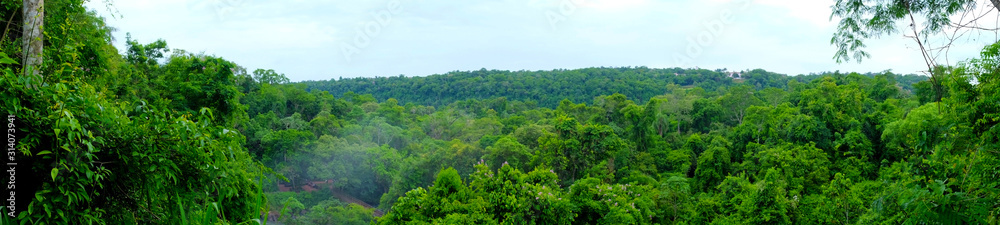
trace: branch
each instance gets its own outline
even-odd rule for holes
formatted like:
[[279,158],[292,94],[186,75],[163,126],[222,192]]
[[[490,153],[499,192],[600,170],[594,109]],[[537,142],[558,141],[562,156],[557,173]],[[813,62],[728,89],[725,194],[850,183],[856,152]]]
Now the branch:
[[16,13],[12,13],[10,17],[11,18],[7,20],[7,23],[5,27],[4,32],[2,36],[0,36],[0,40],[2,40],[6,38],[6,35],[10,26],[10,25],[13,21],[14,15],[18,14]]
[[[916,41],[920,49],[922,56],[924,57],[925,63],[930,71],[933,71],[933,59],[929,58],[929,56],[926,49],[920,39],[915,25],[916,25],[915,19],[914,19],[911,11],[908,15],[910,17],[911,23],[910,27],[913,32],[913,37]],[[907,9],[909,10],[909,5],[907,5]]]
[[105,164],[113,164],[118,162],[116,161],[103,162],[99,161],[91,161],[90,163],[92,164],[96,163],[101,165],[102,167]]
[[977,26],[961,25],[963,24],[952,23],[952,27],[953,26],[957,28],[966,28],[982,30],[987,31],[995,31],[1000,30],[1000,28],[986,28]]

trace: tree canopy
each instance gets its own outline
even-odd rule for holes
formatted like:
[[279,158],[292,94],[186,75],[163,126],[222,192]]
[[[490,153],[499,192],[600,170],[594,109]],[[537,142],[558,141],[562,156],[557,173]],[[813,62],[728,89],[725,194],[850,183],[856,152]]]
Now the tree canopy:
[[[13,216],[0,216],[1,224],[256,224],[279,221],[283,224],[884,224],[994,224],[1000,221],[1000,153],[1000,42],[984,47],[979,57],[936,71],[932,78],[883,71],[875,73],[831,72],[791,76],[761,70],[738,71],[670,68],[625,67],[538,71],[465,70],[420,77],[403,76],[292,82],[278,70],[245,68],[222,57],[169,48],[165,39],[146,43],[127,37],[124,52],[111,45],[110,29],[78,0],[46,1],[44,62],[37,69],[46,76],[25,76],[19,35],[0,37],[0,108],[7,113],[8,131],[18,133],[16,144],[9,144],[19,159],[17,180],[3,179],[25,193]],[[894,29],[890,23],[910,13],[926,13],[931,20],[961,11],[969,1],[838,1],[834,14],[852,18],[838,34],[849,52],[857,41]],[[3,2],[0,13],[19,12],[21,5]]]

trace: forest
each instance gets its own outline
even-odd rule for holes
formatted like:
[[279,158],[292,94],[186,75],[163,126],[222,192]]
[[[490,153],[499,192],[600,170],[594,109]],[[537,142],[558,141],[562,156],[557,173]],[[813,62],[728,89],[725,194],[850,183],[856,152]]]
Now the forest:
[[[839,72],[823,72],[816,74],[788,76],[759,69],[741,71],[672,68],[660,69],[641,67],[622,67],[620,68],[588,68],[571,70],[533,71],[506,71],[498,70],[458,71],[421,77],[367,77],[332,79],[328,81],[305,81],[308,90],[327,91],[336,96],[350,92],[371,94],[381,102],[393,97],[402,102],[439,107],[459,101],[477,99],[490,99],[502,97],[512,100],[529,101],[539,105],[551,108],[557,107],[560,101],[567,99],[574,102],[589,102],[596,96],[620,93],[635,99],[640,104],[653,97],[669,92],[671,85],[681,86],[686,88],[699,87],[705,90],[716,90],[723,86],[746,85],[758,90],[770,87],[786,89],[789,81],[794,80],[801,83],[807,83],[815,79]],[[863,76],[872,77],[883,73],[892,76],[903,90],[912,92],[915,84],[928,78],[912,74],[899,75],[886,71],[882,73],[864,73]]]
[[[400,76],[293,82],[283,73],[270,69],[248,69],[222,57],[169,48],[166,40],[137,40],[127,35],[125,49],[116,48],[105,20],[83,6],[84,0],[45,0],[43,62],[31,68],[27,33],[13,27],[0,38],[0,106],[7,115],[8,151],[18,153],[17,209],[1,208],[0,224],[996,224],[1000,219],[1000,42],[983,47],[980,56],[953,66],[938,66],[933,76],[891,73],[824,72],[805,75],[785,75],[760,69],[736,71],[689,68],[603,67],[538,71],[478,70],[410,77]],[[26,20],[19,1],[3,1],[0,14],[14,21]],[[16,182],[4,175],[4,184]]]

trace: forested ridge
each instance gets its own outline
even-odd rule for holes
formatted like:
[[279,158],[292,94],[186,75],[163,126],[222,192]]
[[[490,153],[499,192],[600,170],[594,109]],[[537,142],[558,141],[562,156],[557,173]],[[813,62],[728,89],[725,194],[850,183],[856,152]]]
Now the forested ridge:
[[[393,97],[403,104],[410,103],[439,107],[463,100],[504,97],[511,100],[530,101],[545,107],[556,107],[562,99],[568,99],[574,102],[589,102],[596,96],[618,93],[635,98],[641,103],[650,98],[668,92],[671,85],[686,87],[700,87],[706,90],[715,90],[721,87],[737,84],[748,85],[758,90],[771,87],[783,89],[787,88],[788,81],[794,80],[801,83],[805,83],[823,76],[839,74],[840,72],[824,72],[816,74],[789,76],[760,69],[738,71],[698,69],[667,68],[663,69],[642,67],[603,67],[566,70],[562,69],[547,71],[512,71],[500,70],[454,71],[445,74],[411,77],[404,76],[343,78],[324,81],[304,81],[308,90],[327,91],[336,96],[349,92],[372,94],[379,102]],[[923,76],[894,74],[887,72],[905,91],[913,91],[913,85],[928,78]],[[871,77],[882,73],[864,73],[863,75]]]
[[[20,31],[0,37],[0,106],[7,114],[8,128],[17,131],[18,172],[19,201],[16,218],[0,216],[0,224],[254,224],[279,222],[283,224],[998,224],[1000,217],[1000,42],[984,47],[980,56],[953,67],[940,67],[932,78],[887,72],[871,73],[830,72],[792,77],[760,70],[740,71],[738,80],[725,70],[632,67],[537,71],[478,70],[417,77],[350,78],[326,81],[291,82],[281,71],[245,68],[221,57],[168,48],[166,40],[136,40],[126,36],[126,49],[116,49],[104,20],[84,8],[82,0],[46,0],[44,60],[35,75],[22,65],[25,56]],[[21,22],[20,4],[3,2],[0,11]]]

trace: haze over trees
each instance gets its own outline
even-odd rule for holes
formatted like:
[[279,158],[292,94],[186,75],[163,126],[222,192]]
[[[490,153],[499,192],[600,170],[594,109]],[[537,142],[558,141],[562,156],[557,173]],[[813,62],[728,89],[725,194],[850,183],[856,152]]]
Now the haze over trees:
[[[546,71],[461,71],[418,77],[401,76],[292,82],[278,70],[245,68],[221,57],[171,49],[165,40],[138,40],[126,37],[126,49],[115,49],[103,20],[85,9],[81,0],[45,1],[45,45],[37,77],[23,73],[31,55],[22,52],[25,32],[11,32],[0,38],[0,108],[16,118],[18,165],[43,176],[17,184],[34,188],[14,218],[0,217],[1,224],[257,224],[277,220],[285,224],[880,224],[997,224],[1000,216],[1000,88],[1000,43],[985,46],[980,56],[927,77],[883,72],[866,74],[837,72],[789,76],[759,69],[746,71],[633,67],[562,69]],[[24,22],[21,3],[0,2],[0,13]],[[916,12],[938,13],[952,8],[914,1],[931,6]]]

